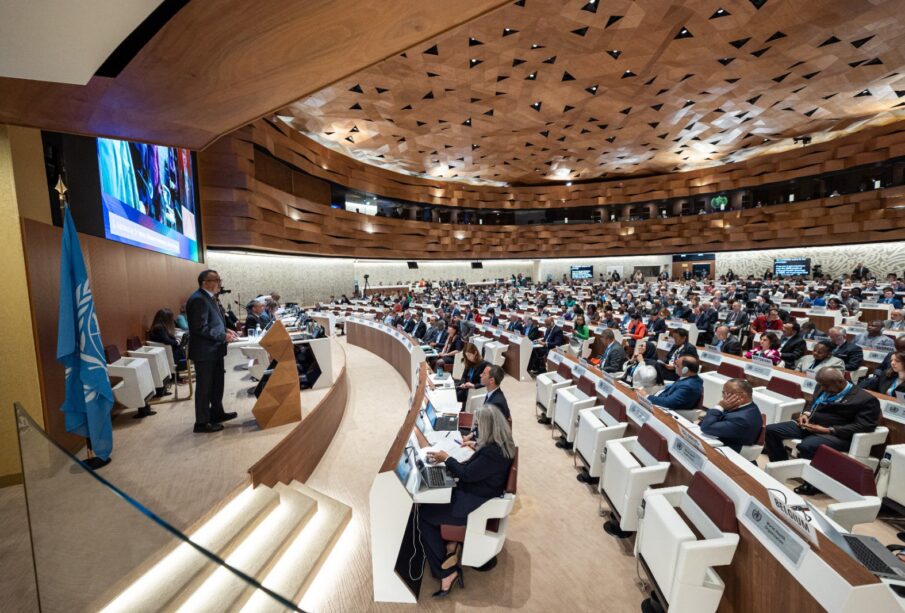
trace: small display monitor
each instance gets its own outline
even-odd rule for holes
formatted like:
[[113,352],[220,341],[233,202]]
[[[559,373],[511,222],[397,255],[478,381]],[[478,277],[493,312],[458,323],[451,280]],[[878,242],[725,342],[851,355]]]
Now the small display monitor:
[[773,272],[774,276],[793,277],[810,275],[811,269],[811,262],[809,258],[776,258],[774,262]]
[[403,451],[397,463],[395,470],[396,475],[404,486],[407,484],[412,467],[410,460],[410,448],[407,446]]
[[437,414],[435,409],[430,401],[428,401],[425,410],[425,416],[432,429],[435,427],[436,422],[437,418]]
[[579,265],[575,266],[571,266],[570,271],[572,280],[588,280],[593,278],[593,266],[589,265]]

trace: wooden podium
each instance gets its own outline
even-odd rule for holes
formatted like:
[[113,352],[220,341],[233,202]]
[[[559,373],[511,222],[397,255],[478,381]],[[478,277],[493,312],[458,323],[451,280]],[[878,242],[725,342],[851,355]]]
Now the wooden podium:
[[260,428],[265,429],[299,421],[301,420],[301,407],[299,381],[292,340],[281,322],[276,320],[259,343],[277,363],[264,389],[254,405],[252,412]]

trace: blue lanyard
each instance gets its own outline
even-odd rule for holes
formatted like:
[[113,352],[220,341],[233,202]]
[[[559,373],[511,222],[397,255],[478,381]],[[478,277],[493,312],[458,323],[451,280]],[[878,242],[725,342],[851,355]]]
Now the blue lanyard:
[[888,387],[887,394],[888,396],[892,396],[894,395],[894,391],[897,387],[899,385],[899,381],[897,378],[889,388]]
[[846,396],[853,387],[853,383],[847,383],[846,387],[840,392],[832,396],[827,396],[826,392],[821,392],[812,404],[811,412],[815,411],[820,405],[836,402]]

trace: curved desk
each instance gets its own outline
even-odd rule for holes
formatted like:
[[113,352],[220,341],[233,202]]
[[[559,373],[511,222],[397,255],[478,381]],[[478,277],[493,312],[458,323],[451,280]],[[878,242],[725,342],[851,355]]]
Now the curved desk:
[[385,361],[392,365],[397,372],[403,377],[410,389],[415,389],[418,380],[417,371],[426,358],[417,339],[405,333],[391,328],[381,323],[356,316],[347,316],[345,320],[346,332],[348,343],[361,347],[379,356]]

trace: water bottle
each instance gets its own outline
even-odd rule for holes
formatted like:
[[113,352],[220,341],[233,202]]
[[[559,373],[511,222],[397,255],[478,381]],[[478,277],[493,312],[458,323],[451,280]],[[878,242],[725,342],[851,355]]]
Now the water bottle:
[[442,365],[441,360],[438,360],[437,366],[436,369],[436,374],[437,378],[443,378],[444,372],[443,366]]
[[260,338],[262,334],[262,330],[260,324],[257,324],[255,330],[255,339]]

